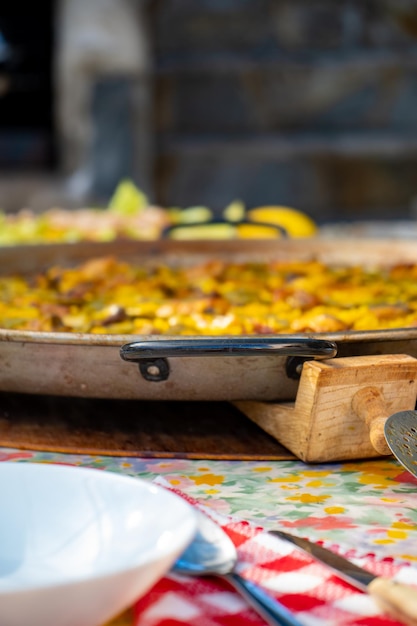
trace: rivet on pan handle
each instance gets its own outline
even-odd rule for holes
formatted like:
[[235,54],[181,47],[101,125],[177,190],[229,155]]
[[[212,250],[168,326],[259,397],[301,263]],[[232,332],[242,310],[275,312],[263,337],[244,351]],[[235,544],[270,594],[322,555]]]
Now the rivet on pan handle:
[[305,336],[249,337],[238,337],[159,339],[142,340],[126,344],[120,348],[120,355],[123,360],[138,363],[141,374],[147,381],[158,382],[168,379],[170,371],[167,359],[173,357],[245,356],[264,355],[287,356],[318,359],[333,358],[337,353],[337,347],[335,343],[327,340],[313,338]]

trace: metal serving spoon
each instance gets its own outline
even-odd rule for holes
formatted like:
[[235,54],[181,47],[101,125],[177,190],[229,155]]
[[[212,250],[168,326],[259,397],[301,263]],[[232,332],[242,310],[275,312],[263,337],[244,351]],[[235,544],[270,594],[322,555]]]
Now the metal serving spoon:
[[174,566],[174,570],[179,573],[194,576],[216,575],[225,578],[247,601],[254,610],[271,626],[302,626],[289,610],[268,594],[260,587],[239,575],[236,571],[237,557],[236,548],[231,540],[221,527],[200,511],[197,511],[198,523],[197,533],[193,541],[180,557]]
[[417,477],[417,411],[411,410],[406,410],[395,413],[386,420],[384,427],[384,433],[389,447],[396,458],[411,474]]

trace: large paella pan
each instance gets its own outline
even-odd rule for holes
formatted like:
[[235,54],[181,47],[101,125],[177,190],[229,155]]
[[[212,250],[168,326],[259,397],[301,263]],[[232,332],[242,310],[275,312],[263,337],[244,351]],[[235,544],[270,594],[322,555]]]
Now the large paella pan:
[[[189,335],[71,332],[22,330],[10,328],[0,328],[0,391],[125,399],[182,400],[283,400],[295,398],[300,364],[304,359],[326,359],[337,356],[402,353],[417,357],[417,327],[409,327],[274,334],[197,336]],[[417,246],[413,241],[361,240],[357,242],[314,238],[309,240],[224,241],[220,242],[182,241],[128,242],[16,247],[0,249],[0,274],[5,275],[23,275],[36,273],[54,265],[70,266],[96,257],[112,255],[132,263],[171,266],[180,264],[190,266],[212,259],[235,263],[251,261],[264,262],[274,259],[294,259],[298,262],[316,260],[331,265],[362,266],[417,265]]]

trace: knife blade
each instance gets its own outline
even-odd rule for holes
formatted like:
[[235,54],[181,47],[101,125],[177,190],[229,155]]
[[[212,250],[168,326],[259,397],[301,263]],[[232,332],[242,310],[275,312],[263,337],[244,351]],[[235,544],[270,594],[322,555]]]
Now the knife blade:
[[417,585],[416,587],[387,578],[375,575],[351,562],[347,559],[320,545],[307,539],[296,536],[281,530],[268,530],[269,533],[290,542],[319,561],[332,569],[341,578],[357,588],[370,594],[381,608],[403,622],[412,626],[417,626]]

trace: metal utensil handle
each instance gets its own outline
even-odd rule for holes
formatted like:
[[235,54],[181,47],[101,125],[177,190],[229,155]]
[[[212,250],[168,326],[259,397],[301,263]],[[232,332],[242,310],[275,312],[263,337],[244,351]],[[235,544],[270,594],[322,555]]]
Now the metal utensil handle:
[[263,618],[269,625],[277,624],[281,626],[302,626],[298,619],[283,605],[276,599],[271,596],[259,586],[244,578],[235,572],[224,576],[245,598],[248,602]]
[[337,354],[337,347],[335,343],[327,340],[308,337],[291,336],[269,337],[246,337],[239,337],[176,339],[149,339],[132,342],[121,347],[120,355],[123,360],[137,362],[148,359],[175,357],[210,356],[245,356],[264,355],[297,356],[319,359],[332,358]]

